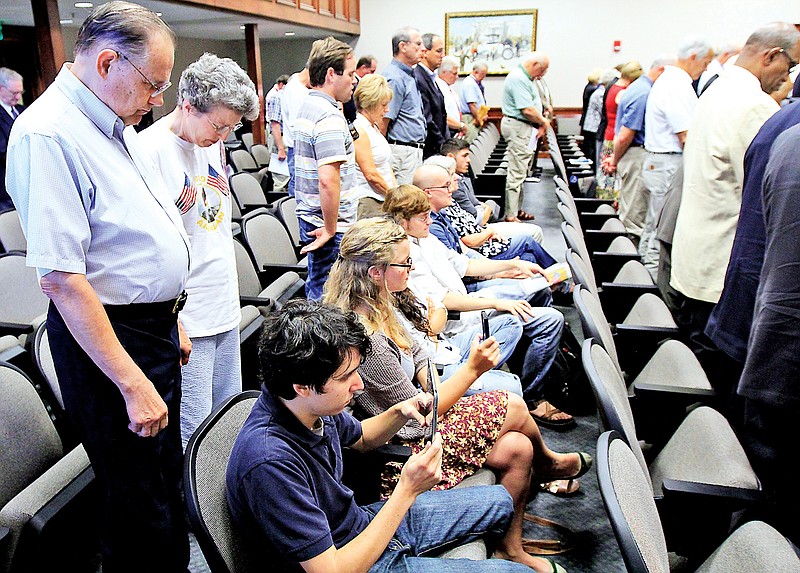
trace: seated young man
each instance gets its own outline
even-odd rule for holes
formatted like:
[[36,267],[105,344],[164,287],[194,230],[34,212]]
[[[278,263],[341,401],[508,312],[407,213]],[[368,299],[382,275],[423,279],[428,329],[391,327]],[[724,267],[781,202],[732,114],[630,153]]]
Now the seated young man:
[[[479,313],[468,311],[490,310],[509,313],[518,319],[523,329],[523,337],[516,355],[521,356],[521,367],[517,368],[522,384],[523,396],[538,424],[563,430],[577,424],[572,416],[559,410],[542,398],[542,383],[555,358],[564,324],[564,317],[558,310],[548,306],[552,299],[549,288],[527,294],[521,280],[500,278],[479,281],[467,287],[462,278],[496,276],[505,273],[509,276],[530,277],[538,272],[536,264],[520,260],[495,261],[483,258],[472,258],[448,248],[431,233],[431,201],[426,193],[414,185],[402,185],[388,191],[382,208],[405,229],[410,239],[411,255],[414,265],[410,272],[409,287],[420,301],[461,312],[461,320],[447,322],[444,332],[452,342],[464,341],[467,333],[476,328],[480,320]],[[436,172],[447,175],[441,168],[430,166]]]
[[425,393],[395,405],[383,414],[360,422],[344,411],[356,392],[364,389],[357,370],[369,347],[369,338],[355,314],[308,301],[293,301],[266,320],[258,352],[263,372],[262,392],[234,445],[227,469],[228,502],[234,522],[254,553],[262,553],[264,567],[320,573],[383,571],[455,572],[460,571],[531,571],[526,566],[508,561],[437,560],[426,556],[438,550],[485,535],[500,540],[509,526],[514,509],[511,496],[501,485],[428,492],[441,478],[441,441],[437,434],[432,443],[405,463],[395,492],[385,501],[359,508],[353,498],[353,492],[342,483],[342,446],[365,451],[387,442],[410,418],[426,423],[423,411],[429,407],[431,397]]
[[[453,200],[459,204],[462,208],[474,216],[477,223],[490,228],[494,230],[499,234],[508,237],[531,237],[540,244],[543,239],[543,233],[541,227],[530,222],[518,222],[496,221],[499,217],[499,206],[491,200],[481,203],[475,195],[469,172],[470,161],[469,152],[469,144],[465,139],[453,138],[443,144],[440,151],[441,155],[451,157],[456,160],[456,172],[460,177],[457,190],[453,192]],[[493,216],[487,219],[487,213]]]

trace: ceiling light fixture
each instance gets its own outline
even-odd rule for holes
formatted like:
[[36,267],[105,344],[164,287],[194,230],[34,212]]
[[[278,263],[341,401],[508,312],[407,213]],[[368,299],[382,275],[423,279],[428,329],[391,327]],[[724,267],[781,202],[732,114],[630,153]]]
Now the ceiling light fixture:
[[160,17],[162,16],[162,12],[156,12],[156,14],[159,18]]
[[241,30],[245,30],[245,26],[244,25],[240,25],[239,28]]
[[76,2],[74,5],[75,8],[91,8],[94,6],[93,3],[89,2]]
[[72,24],[74,20],[70,19],[61,19],[59,23],[63,25],[68,24]]
[[295,32],[289,31],[284,33],[285,36],[295,36]]

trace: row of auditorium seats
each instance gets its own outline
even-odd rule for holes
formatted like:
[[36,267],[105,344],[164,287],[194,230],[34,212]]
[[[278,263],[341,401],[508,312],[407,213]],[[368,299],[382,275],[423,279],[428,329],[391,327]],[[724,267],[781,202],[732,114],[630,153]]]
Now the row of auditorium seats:
[[[583,327],[582,363],[595,396],[604,433],[598,439],[598,480],[603,500],[628,572],[668,571],[680,560],[681,570],[712,572],[746,571],[754,561],[774,570],[799,570],[800,561],[787,541],[773,528],[761,522],[750,522],[730,533],[735,512],[764,501],[761,484],[728,420],[714,408],[717,398],[693,353],[679,339],[678,328],[609,202],[585,198],[576,181],[591,174],[565,170],[559,147],[571,148],[571,142],[557,139],[553,133],[549,141],[556,172],[556,192],[567,249],[565,256],[572,272],[574,303]],[[570,184],[563,177],[574,177]]]

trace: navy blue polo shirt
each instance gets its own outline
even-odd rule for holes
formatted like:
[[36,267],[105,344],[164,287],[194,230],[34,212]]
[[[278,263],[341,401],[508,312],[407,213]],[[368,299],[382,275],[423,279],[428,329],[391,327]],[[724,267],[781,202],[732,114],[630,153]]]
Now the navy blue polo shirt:
[[437,237],[445,246],[461,254],[462,252],[460,237],[447,216],[441,212],[437,213],[432,211],[431,214],[432,222],[429,229],[430,233]]
[[366,528],[370,520],[369,515],[355,503],[352,491],[341,483],[342,471],[341,447],[355,443],[362,436],[361,423],[347,413],[322,418],[324,429],[322,437],[305,428],[279,400],[263,390],[233,447],[226,474],[228,501],[233,519],[256,553],[263,551],[263,564],[281,563],[284,569],[319,555],[334,545],[341,548]]

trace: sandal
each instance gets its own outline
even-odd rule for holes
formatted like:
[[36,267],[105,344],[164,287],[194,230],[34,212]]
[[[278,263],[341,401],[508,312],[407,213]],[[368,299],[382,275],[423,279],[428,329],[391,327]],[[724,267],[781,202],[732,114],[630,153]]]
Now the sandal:
[[539,490],[545,492],[561,497],[569,497],[577,493],[580,487],[580,482],[573,478],[574,479],[558,479],[547,482],[539,483],[538,486]]
[[534,220],[535,216],[526,212],[522,210],[520,210],[517,215],[517,218],[523,221]]
[[[560,539],[528,539],[523,537],[521,540],[523,549],[526,553],[539,556],[544,555],[556,555],[565,553],[571,551],[576,546],[576,534],[569,528],[561,524],[551,520],[526,512],[523,519],[538,526],[551,529],[557,534]],[[559,570],[554,567],[554,571]],[[554,566],[556,565],[551,561]]]
[[[570,415],[562,411],[545,400],[537,401],[533,410],[530,410],[530,413],[538,425],[558,430],[564,430],[574,428],[577,424],[576,420]],[[534,414],[542,405],[545,409],[543,414]],[[560,414],[566,414],[569,418],[554,418]]]

